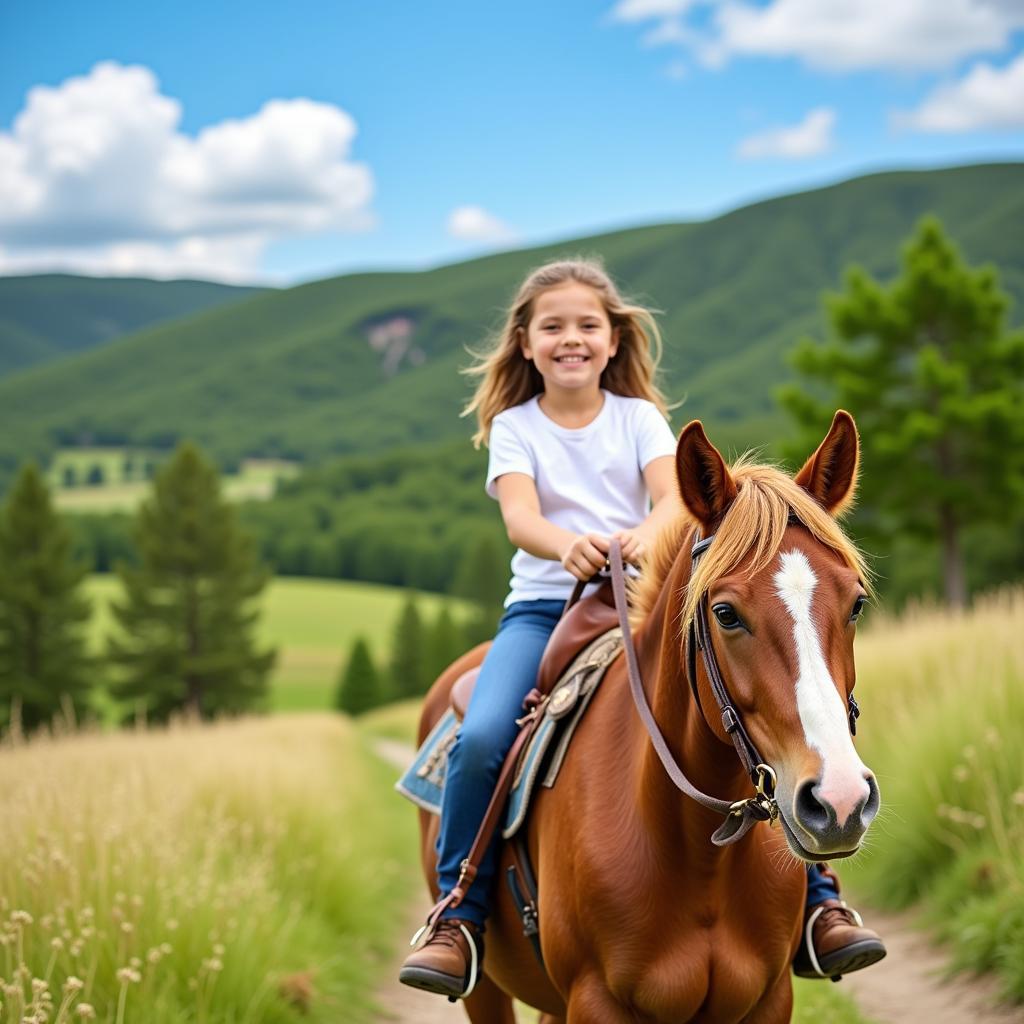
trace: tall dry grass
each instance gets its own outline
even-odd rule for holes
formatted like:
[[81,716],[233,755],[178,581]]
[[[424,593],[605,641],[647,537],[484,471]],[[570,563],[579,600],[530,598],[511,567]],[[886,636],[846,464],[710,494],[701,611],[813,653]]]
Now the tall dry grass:
[[0,976],[0,1021],[61,1022],[88,1020],[142,1024],[225,1022],[359,1021],[368,1017],[367,978],[391,943],[396,902],[408,892],[407,863],[414,844],[412,819],[390,794],[391,772],[369,754],[348,722],[338,716],[310,714],[104,735],[76,735],[18,743],[8,737],[0,750]]
[[858,738],[862,756],[878,775],[884,807],[870,845],[859,862],[843,868],[859,888],[886,905],[900,907],[919,902],[928,909],[941,934],[953,943],[958,965],[999,972],[1009,998],[1024,1000],[1024,586],[1001,589],[977,600],[969,612],[918,606],[897,617],[875,616],[857,644],[858,692],[863,711]]

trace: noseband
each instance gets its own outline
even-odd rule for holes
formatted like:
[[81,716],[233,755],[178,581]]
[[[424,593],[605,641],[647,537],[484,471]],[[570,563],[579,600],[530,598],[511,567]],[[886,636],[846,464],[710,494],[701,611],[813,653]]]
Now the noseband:
[[[666,773],[682,792],[704,806],[725,816],[726,820],[712,836],[712,843],[721,847],[737,841],[759,821],[776,822],[779,812],[775,796],[776,773],[761,756],[746,730],[728,691],[711,642],[706,597],[702,594],[687,636],[687,674],[696,705],[707,724],[698,691],[696,658],[698,649],[702,654],[705,670],[721,714],[722,726],[732,740],[742,764],[755,788],[754,796],[738,801],[725,801],[704,794],[689,781],[670,751],[647,702],[628,619],[625,577],[619,541],[613,539],[609,558],[615,603],[622,632],[631,692],[638,711]],[[714,539],[713,535],[695,543],[692,549],[690,578],[692,582],[698,558],[707,551]],[[851,733],[855,735],[860,709],[851,693],[848,698],[848,716]]]

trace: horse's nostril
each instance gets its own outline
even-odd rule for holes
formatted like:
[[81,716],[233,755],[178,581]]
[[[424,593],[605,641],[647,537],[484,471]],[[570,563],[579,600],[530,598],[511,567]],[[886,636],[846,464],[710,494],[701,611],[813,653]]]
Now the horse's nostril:
[[880,806],[880,794],[874,775],[869,775],[866,779],[869,789],[869,793],[861,812],[861,818],[865,828],[875,818]]
[[822,833],[827,829],[834,814],[817,798],[815,791],[818,785],[817,780],[808,780],[798,788],[795,800],[795,809],[797,817],[801,824],[810,831],[816,833]]

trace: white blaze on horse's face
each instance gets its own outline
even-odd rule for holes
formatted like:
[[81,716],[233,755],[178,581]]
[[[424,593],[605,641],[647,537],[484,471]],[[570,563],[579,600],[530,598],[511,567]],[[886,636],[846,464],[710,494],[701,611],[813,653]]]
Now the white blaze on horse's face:
[[[867,779],[870,774],[856,752],[850,734],[846,707],[828,667],[814,619],[813,602],[818,579],[805,553],[795,549],[779,554],[780,567],[773,577],[776,590],[791,618],[798,674],[795,685],[797,708],[808,746],[817,752],[821,760],[821,776],[812,790],[813,799],[825,811],[832,810],[835,816],[834,828],[845,831],[851,815],[863,808],[871,793]],[[808,838],[820,838],[812,832]]]

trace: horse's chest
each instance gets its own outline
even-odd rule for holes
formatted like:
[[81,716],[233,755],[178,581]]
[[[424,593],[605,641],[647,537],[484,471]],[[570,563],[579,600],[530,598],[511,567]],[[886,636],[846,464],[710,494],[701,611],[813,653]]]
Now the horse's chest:
[[650,957],[646,965],[628,980],[620,979],[618,998],[651,1024],[676,1024],[683,1021],[724,1023],[742,1021],[759,1005],[775,982],[771,968],[764,962],[763,951],[756,950],[747,938],[723,929],[702,929],[685,939],[669,942]]

